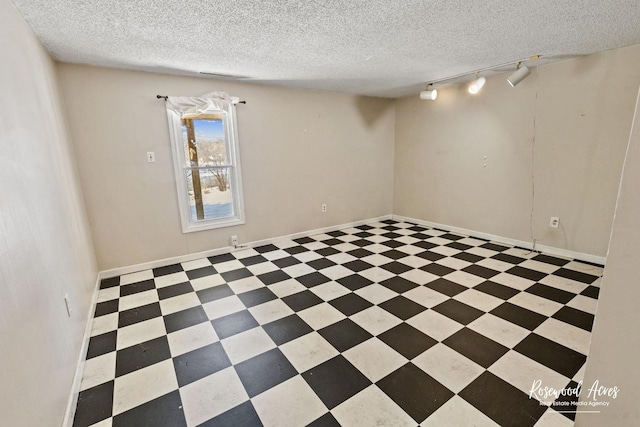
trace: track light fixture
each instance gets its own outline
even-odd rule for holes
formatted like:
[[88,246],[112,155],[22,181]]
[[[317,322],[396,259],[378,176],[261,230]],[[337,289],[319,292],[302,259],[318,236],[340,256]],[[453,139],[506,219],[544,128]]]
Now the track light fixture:
[[469,86],[468,91],[471,94],[477,94],[482,88],[486,82],[486,78],[484,77],[479,77]]
[[507,82],[513,87],[514,87],[527,77],[530,73],[529,68],[525,66],[521,66],[521,62],[517,62],[517,70],[507,78]]
[[433,84],[456,80],[466,81],[469,75],[475,74],[476,79],[468,88],[469,93],[476,94],[480,91],[486,82],[486,77],[477,77],[481,73],[507,67],[511,67],[515,64],[517,69],[507,80],[510,85],[514,87],[523,80],[530,74],[529,68],[521,64],[527,61],[534,61],[540,59],[541,55],[534,55],[527,58],[496,65],[490,66],[473,71],[460,74],[431,81],[427,83],[426,90],[420,91],[420,98],[426,100],[435,100],[437,97],[437,90],[431,88]]
[[433,89],[431,84],[427,84],[426,86],[426,90],[421,91],[420,94],[420,99],[425,100],[434,100],[434,102],[437,98],[438,92],[436,89]]

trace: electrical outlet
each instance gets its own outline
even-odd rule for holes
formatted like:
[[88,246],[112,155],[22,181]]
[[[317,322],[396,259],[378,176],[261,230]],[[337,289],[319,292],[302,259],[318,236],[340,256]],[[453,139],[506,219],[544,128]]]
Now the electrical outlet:
[[557,228],[559,227],[559,223],[560,221],[559,217],[551,217],[549,225],[552,228]]
[[147,152],[147,161],[151,163],[155,162],[156,161],[155,154],[154,152]]
[[328,210],[327,204],[322,204],[321,207],[321,211],[322,213],[326,213]]
[[71,317],[72,309],[71,310],[71,305],[68,293],[64,295],[64,299],[65,305],[67,311],[68,317]]
[[232,235],[231,237],[230,235],[230,241],[231,245],[235,247],[238,246],[238,237],[236,235]]

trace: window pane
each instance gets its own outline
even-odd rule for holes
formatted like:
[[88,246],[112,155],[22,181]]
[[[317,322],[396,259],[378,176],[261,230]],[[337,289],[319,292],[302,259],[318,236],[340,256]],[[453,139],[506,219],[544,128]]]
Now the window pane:
[[182,132],[185,154],[185,166],[219,166],[231,164],[227,148],[227,142],[225,136],[225,121],[223,115],[206,115],[205,118],[187,118],[183,119],[183,127]]
[[207,220],[233,217],[235,214],[233,208],[233,199],[230,179],[230,168],[203,168],[201,169],[189,170],[185,171],[189,194],[190,214],[190,218],[191,222],[195,222]]

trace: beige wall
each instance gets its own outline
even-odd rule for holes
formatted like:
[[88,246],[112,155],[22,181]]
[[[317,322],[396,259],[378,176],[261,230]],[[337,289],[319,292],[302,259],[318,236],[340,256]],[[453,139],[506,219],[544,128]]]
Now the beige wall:
[[[0,426],[56,426],[62,423],[79,353],[97,271],[79,190],[59,99],[54,65],[23,19],[7,0],[0,0],[0,90],[2,98],[0,105],[0,293]],[[63,299],[66,292],[70,295],[73,311],[71,318],[67,317]]]
[[[238,235],[240,242],[249,242],[388,214],[392,212],[394,119],[394,101],[331,93],[290,89],[200,78],[174,76],[64,64],[59,64],[58,69],[78,161],[79,172],[99,266],[103,270],[228,246],[230,234]],[[223,91],[246,100],[248,104],[238,106],[237,111],[246,215],[246,225],[186,234],[181,232],[164,101],[156,100],[156,94],[196,96],[215,90]],[[156,152],[157,163],[146,163],[146,151]],[[321,203],[328,203],[328,213],[321,214]]]
[[[510,87],[503,76],[489,78],[483,90],[476,96],[470,96],[462,85],[441,88],[437,102],[420,101],[417,96],[402,99],[397,102],[395,153],[394,214],[401,215],[524,241],[531,241],[529,221],[532,203],[531,164],[535,119],[535,207],[533,227],[534,236],[542,245],[605,257],[610,232],[622,164],[631,124],[636,90],[640,81],[640,44],[629,47],[532,68],[532,75],[515,88]],[[551,216],[560,216],[561,229],[549,231],[548,224]]]
[[[612,402],[606,407],[587,408],[593,410],[600,410],[602,414],[588,414],[578,415],[575,425],[580,427],[597,426],[637,426],[640,418],[640,371],[638,367],[638,355],[640,351],[640,335],[637,331],[637,326],[640,322],[640,315],[637,304],[640,299],[640,288],[637,281],[640,276],[640,267],[637,247],[640,240],[640,193],[637,188],[640,181],[640,112],[637,106],[634,123],[624,166],[610,242],[607,262],[598,304],[598,311],[596,316],[581,398],[584,401],[592,401],[587,392],[597,380],[600,386],[617,387],[621,390],[615,399],[602,396],[596,400]],[[640,107],[640,96],[637,103]]]

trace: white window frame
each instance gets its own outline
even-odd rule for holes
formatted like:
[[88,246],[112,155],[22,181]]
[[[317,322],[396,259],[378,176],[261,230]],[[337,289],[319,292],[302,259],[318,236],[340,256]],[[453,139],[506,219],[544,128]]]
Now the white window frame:
[[[219,92],[214,92],[200,97],[174,97],[170,96],[166,98],[166,108],[171,141],[176,185],[182,229],[182,233],[187,233],[245,224],[244,204],[242,186],[240,161],[235,110],[238,99],[230,97],[225,93]],[[228,168],[234,215],[230,217],[196,221],[192,221],[187,178],[185,171],[195,167],[188,167],[185,157],[185,150],[182,132],[182,119],[184,115],[203,114],[219,114],[223,113],[225,137],[229,151],[228,155],[230,163]],[[208,167],[198,167],[203,170]]]

